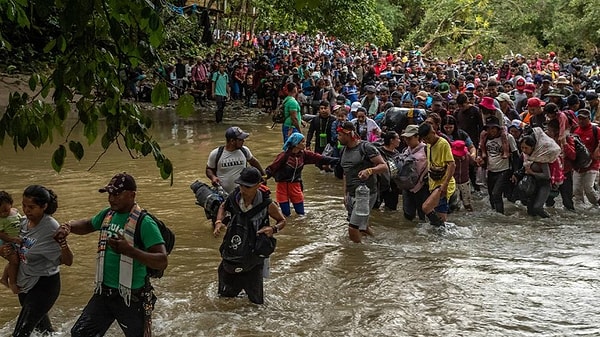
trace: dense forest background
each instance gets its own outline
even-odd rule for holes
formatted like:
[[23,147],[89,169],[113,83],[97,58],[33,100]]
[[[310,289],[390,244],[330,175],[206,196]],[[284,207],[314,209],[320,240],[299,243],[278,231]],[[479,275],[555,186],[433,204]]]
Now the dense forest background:
[[[0,71],[27,74],[29,91],[11,93],[7,106],[0,119],[0,147],[8,138],[16,150],[30,145],[36,147],[52,141],[56,131],[61,135],[52,158],[52,166],[57,171],[61,170],[68,153],[79,161],[85,154],[84,144],[71,139],[70,134],[75,126],[82,125],[88,145],[100,140],[104,150],[113,145],[129,152],[132,157],[153,155],[162,178],[173,180],[173,167],[149,132],[153,121],[133,102],[123,100],[128,70],[140,66],[156,69],[176,56],[199,56],[212,50],[201,42],[203,22],[201,12],[182,12],[183,0],[177,4],[163,0],[0,0]],[[313,33],[320,31],[357,46],[369,43],[388,49],[412,50],[417,47],[426,57],[445,56],[472,58],[475,53],[482,53],[486,59],[497,59],[517,53],[526,55],[555,51],[564,62],[575,56],[588,60],[597,58],[600,40],[600,7],[597,0],[439,0],[435,1],[405,0],[296,0],[283,1],[262,0],[206,0],[223,4],[221,12],[211,16],[211,28],[260,31],[264,29]],[[157,81],[152,92],[152,104],[164,106],[169,103],[169,93],[165,81]],[[192,97],[188,93],[179,98],[176,110],[180,116],[189,116],[194,110]],[[78,123],[69,130],[64,129],[64,120],[75,112]]]

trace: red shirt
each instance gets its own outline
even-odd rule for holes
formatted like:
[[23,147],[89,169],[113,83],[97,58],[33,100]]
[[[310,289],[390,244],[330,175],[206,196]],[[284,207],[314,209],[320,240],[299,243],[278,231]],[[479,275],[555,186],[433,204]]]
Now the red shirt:
[[[580,169],[579,172],[585,172],[591,170],[596,170],[600,169],[600,160],[594,158],[593,154],[598,146],[598,140],[594,136],[593,127],[591,123],[585,127],[579,126],[575,129],[574,133],[579,136],[582,141],[588,149],[592,157],[592,163],[589,167],[584,169]],[[600,129],[596,131],[600,134]]]

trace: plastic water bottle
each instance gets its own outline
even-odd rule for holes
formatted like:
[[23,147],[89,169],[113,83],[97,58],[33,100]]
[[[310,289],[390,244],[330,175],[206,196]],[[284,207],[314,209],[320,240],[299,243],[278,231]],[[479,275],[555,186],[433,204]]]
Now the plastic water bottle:
[[368,216],[370,213],[370,189],[362,182],[355,190],[355,198],[354,211],[356,215],[361,216]]

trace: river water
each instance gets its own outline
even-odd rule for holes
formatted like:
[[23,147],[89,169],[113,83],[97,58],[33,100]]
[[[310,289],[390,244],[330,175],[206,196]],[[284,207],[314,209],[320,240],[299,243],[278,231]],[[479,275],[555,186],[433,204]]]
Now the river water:
[[[107,204],[106,195],[97,192],[116,172],[125,171],[137,178],[139,203],[160,217],[176,231],[177,241],[164,278],[153,282],[158,296],[154,319],[155,336],[530,336],[600,336],[600,234],[597,208],[581,207],[577,213],[566,213],[559,206],[549,210],[553,218],[543,220],[527,217],[524,206],[507,204],[506,216],[491,213],[484,194],[475,196],[475,213],[460,211],[448,219],[457,224],[440,234],[426,225],[404,220],[399,212],[374,212],[371,218],[375,236],[358,245],[349,242],[342,203],[341,181],[312,167],[304,168],[307,216],[292,216],[284,230],[277,235],[278,247],[271,259],[271,277],[265,281],[265,306],[252,305],[246,298],[222,299],[217,296],[216,270],[220,260],[218,250],[221,239],[212,237],[211,228],[188,185],[197,179],[205,181],[204,170],[209,151],[224,143],[225,127],[236,124],[252,134],[246,143],[265,168],[280,150],[281,142],[279,127],[271,129],[269,119],[256,112],[233,113],[230,109],[222,126],[206,122],[213,117],[207,110],[185,121],[168,112],[153,112],[156,123],[153,134],[175,166],[174,184],[161,180],[152,158],[131,159],[128,154],[113,147],[89,170],[101,150],[98,144],[90,147],[81,163],[69,156],[62,172],[57,174],[50,168],[51,153],[64,138],[57,136],[54,144],[37,149],[29,148],[15,152],[7,142],[0,149],[0,188],[13,194],[16,206],[20,208],[22,190],[29,184],[42,184],[55,190],[59,197],[59,211],[54,215],[60,222],[90,216]],[[75,254],[74,266],[61,268],[62,292],[50,315],[59,336],[65,336],[92,294],[97,234],[71,236],[69,242]],[[19,310],[18,300],[3,287],[0,291],[0,336],[10,336]],[[114,324],[106,336],[123,336]]]

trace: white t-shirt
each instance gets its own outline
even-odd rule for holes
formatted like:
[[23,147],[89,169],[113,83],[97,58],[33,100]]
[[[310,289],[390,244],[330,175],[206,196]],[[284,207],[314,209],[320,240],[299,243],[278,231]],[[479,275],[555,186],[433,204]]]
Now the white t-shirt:
[[227,193],[231,193],[237,185],[234,181],[238,178],[242,170],[247,166],[247,162],[253,158],[252,154],[248,147],[243,146],[248,155],[247,159],[242,150],[229,151],[224,148],[218,163],[216,163],[218,148],[211,151],[208,157],[207,166],[211,168],[216,168],[217,175],[221,181],[222,186]]
[[[510,169],[510,158],[502,158],[503,153],[502,146],[502,141],[500,136],[495,138],[487,140],[486,145],[487,152],[488,158],[488,171],[493,172],[499,172]],[[517,150],[516,142],[512,135],[507,134],[510,152],[511,153]]]

